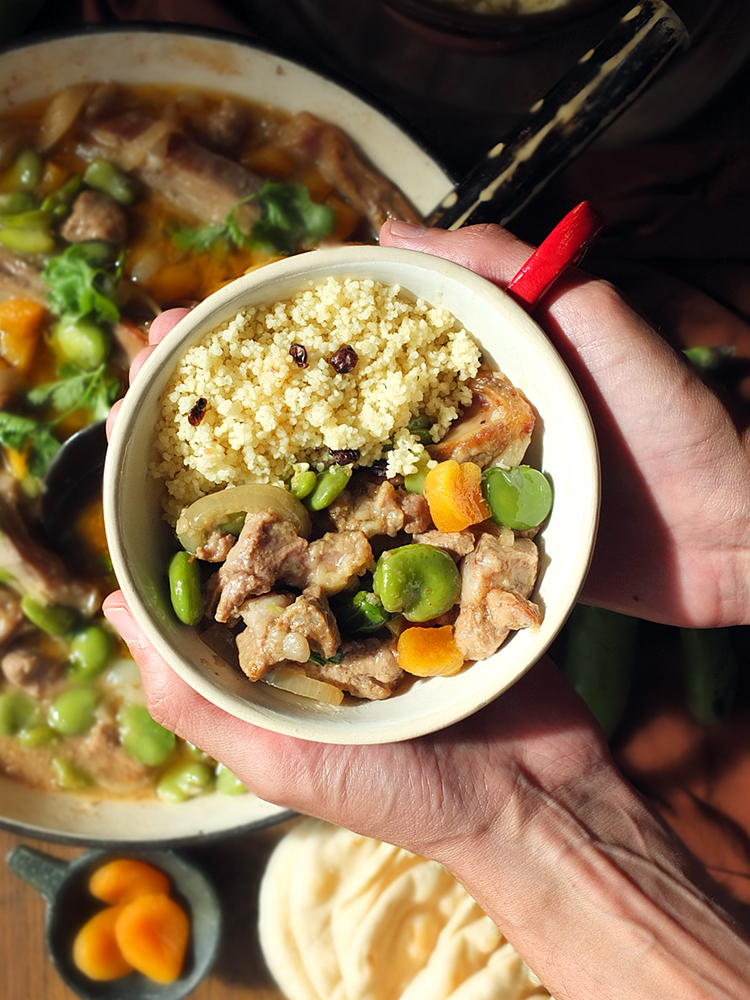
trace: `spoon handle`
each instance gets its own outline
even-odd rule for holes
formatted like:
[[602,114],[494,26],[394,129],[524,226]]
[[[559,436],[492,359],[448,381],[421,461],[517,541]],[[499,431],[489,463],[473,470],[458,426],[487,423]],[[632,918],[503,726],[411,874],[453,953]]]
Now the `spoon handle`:
[[6,863],[9,869],[39,892],[48,902],[52,902],[66,876],[68,868],[68,863],[52,857],[35,849],[20,845],[13,848],[6,857]]
[[451,230],[479,222],[492,222],[504,225],[550,180],[588,145],[637,97],[676,50],[688,46],[689,36],[681,20],[663,0],[643,0],[625,14],[597,46],[583,55],[576,64],[530,111],[502,142],[493,147],[431,214],[427,221],[430,226]]

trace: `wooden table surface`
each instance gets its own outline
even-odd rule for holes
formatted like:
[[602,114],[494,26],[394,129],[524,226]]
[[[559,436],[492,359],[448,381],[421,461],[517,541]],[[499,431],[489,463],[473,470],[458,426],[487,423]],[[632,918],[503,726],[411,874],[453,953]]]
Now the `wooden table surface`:
[[[218,849],[216,843],[179,852],[194,860],[209,876],[221,900],[225,930],[220,952],[212,973],[190,995],[192,1000],[284,1000],[265,967],[258,941],[258,887],[268,856],[280,837],[293,825],[292,821],[259,832],[222,840]],[[44,931],[45,902],[37,892],[9,870],[5,864],[0,864],[0,997],[4,1000],[70,1000],[76,996],[60,979],[47,954]],[[0,858],[4,859],[15,845],[24,844],[64,860],[79,856],[83,849],[35,841],[0,830]]]

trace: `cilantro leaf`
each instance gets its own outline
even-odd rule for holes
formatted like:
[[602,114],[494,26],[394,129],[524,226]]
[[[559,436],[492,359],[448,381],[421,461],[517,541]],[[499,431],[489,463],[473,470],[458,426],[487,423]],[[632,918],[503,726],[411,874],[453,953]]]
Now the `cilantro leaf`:
[[255,247],[291,254],[296,250],[299,244],[310,245],[331,234],[335,223],[335,213],[330,206],[313,202],[304,184],[266,181],[257,196],[264,212],[253,227],[248,242]]
[[29,471],[34,478],[41,479],[60,447],[60,443],[55,437],[48,423],[6,412],[0,410],[0,442],[3,446],[26,454]]
[[102,365],[90,372],[72,364],[62,365],[58,373],[60,377],[54,381],[38,385],[26,392],[25,398],[29,405],[35,407],[48,406],[61,415],[56,422],[78,409],[90,409],[94,421],[105,418],[112,404],[118,397],[121,387],[120,380],[107,374],[105,366]]
[[74,244],[58,255],[51,258],[42,273],[42,277],[50,289],[48,299],[51,309],[59,315],[79,319],[84,316],[91,316],[104,323],[115,323],[119,318],[119,310],[115,302],[117,276],[101,266],[101,259],[97,259],[84,244]]
[[227,237],[227,225],[209,225],[202,227],[192,227],[186,226],[178,228],[171,233],[172,241],[178,249],[185,251],[191,250],[198,252],[204,252],[210,249],[218,242]]
[[[182,227],[172,233],[172,240],[179,249],[200,252],[208,251],[222,241],[239,248],[249,247],[273,253],[293,254],[300,244],[309,246],[331,234],[335,224],[335,213],[330,206],[313,202],[308,190],[304,184],[266,180],[259,191],[238,202],[227,215],[223,225],[209,225],[201,227]],[[253,200],[258,200],[262,214],[247,234],[237,221],[237,208]]]

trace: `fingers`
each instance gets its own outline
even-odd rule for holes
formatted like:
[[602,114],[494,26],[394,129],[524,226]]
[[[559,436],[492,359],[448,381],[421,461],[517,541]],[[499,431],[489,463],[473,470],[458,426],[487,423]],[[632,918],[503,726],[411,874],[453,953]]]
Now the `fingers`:
[[493,224],[472,226],[452,232],[438,229],[425,229],[400,221],[391,220],[384,224],[380,232],[380,245],[423,252],[450,260],[472,270],[501,287],[505,287],[535,249],[501,227]]
[[[177,323],[189,313],[189,309],[180,307],[167,310],[159,315],[153,320],[149,329],[149,346],[138,352],[131,364],[129,372],[129,381],[131,385],[157,344],[161,342]],[[107,439],[111,437],[117,415],[123,400],[118,400],[111,409],[107,418],[106,427]]]
[[182,307],[176,307],[163,312],[152,321],[149,330],[149,344],[154,345],[160,343],[180,320],[190,313],[190,309]]

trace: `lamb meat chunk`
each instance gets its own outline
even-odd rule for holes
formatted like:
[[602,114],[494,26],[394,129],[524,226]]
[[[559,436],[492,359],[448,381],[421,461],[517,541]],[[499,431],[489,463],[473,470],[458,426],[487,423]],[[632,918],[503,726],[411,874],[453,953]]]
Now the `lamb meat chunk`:
[[216,595],[218,602],[214,616],[217,621],[225,622],[238,616],[241,608],[248,597],[268,593],[283,575],[286,568],[293,566],[305,557],[308,545],[307,541],[299,536],[291,523],[276,512],[270,510],[247,515],[241,533],[218,572]]
[[0,649],[13,637],[18,628],[25,619],[18,594],[8,587],[0,586]]
[[281,579],[288,586],[301,589],[312,586],[320,587],[325,594],[334,594],[344,590],[353,578],[360,576],[373,564],[373,553],[366,536],[361,530],[326,533],[323,537],[310,543],[301,559],[287,561]]
[[95,586],[74,580],[61,560],[56,554],[44,548],[33,539],[16,506],[16,488],[14,483],[6,477],[0,477],[0,567],[12,586],[42,604],[54,604],[74,608],[88,618],[97,611],[101,601],[101,595]]
[[427,503],[423,496],[395,488],[389,481],[377,482],[364,475],[360,475],[352,479],[349,486],[327,509],[328,518],[338,531],[362,531],[368,539],[378,534],[394,537],[401,531],[414,534],[424,531],[433,526]]
[[[259,191],[262,183],[259,178],[231,159],[204,148],[165,120],[156,119],[137,109],[96,119],[90,126],[88,135],[79,150],[81,157],[90,160],[103,155],[122,169],[130,172],[177,208],[206,223],[223,225],[227,216],[242,200]],[[261,212],[257,202],[250,202],[238,207],[235,217],[243,231],[248,231]]]
[[371,700],[382,700],[392,695],[404,678],[404,673],[398,664],[398,656],[395,637],[384,642],[378,638],[363,639],[344,642],[342,649],[343,656],[341,662],[318,664],[312,661],[305,664],[305,673],[309,676],[331,684],[356,697]]
[[60,230],[60,234],[66,242],[75,243],[96,240],[118,245],[124,244],[127,238],[127,222],[125,214],[116,202],[106,194],[92,190],[84,190],[76,197],[69,215]]
[[290,594],[274,593],[249,598],[240,610],[247,627],[236,636],[240,668],[251,680],[257,681],[274,665],[283,661],[307,663],[312,651],[324,658],[333,657],[339,647],[340,637],[337,625],[324,594],[319,587],[310,587],[295,599]]
[[146,791],[151,785],[153,779],[149,767],[130,756],[121,745],[118,727],[114,719],[99,719],[89,731],[80,737],[68,738],[66,745],[66,754],[74,765],[90,777],[98,785],[114,794],[129,794],[141,790]]
[[414,542],[432,545],[448,552],[456,561],[472,552],[475,546],[475,536],[469,531],[447,532],[431,530],[414,535]]
[[541,624],[542,616],[540,609],[528,599],[534,588],[538,566],[538,550],[532,540],[484,533],[479,536],[475,549],[465,557],[462,566],[462,583],[459,614],[455,626],[455,638],[458,647],[466,659],[477,660],[485,659],[499,649],[511,630],[527,627],[536,628]]
[[205,544],[197,547],[195,553],[196,557],[201,560],[209,562],[225,562],[231,550],[238,539],[232,534],[216,529],[211,532],[206,540]]
[[15,298],[27,298],[46,306],[49,289],[41,277],[41,268],[33,259],[25,258],[7,248],[0,246],[0,299]]
[[53,693],[63,679],[63,675],[66,659],[60,654],[56,655],[32,640],[16,646],[5,653],[0,661],[0,669],[10,684],[25,691],[33,697],[37,698]]
[[354,147],[350,139],[337,127],[306,112],[299,112],[279,131],[280,144],[292,152],[300,152],[306,162],[314,162],[324,179],[335,188],[339,195],[369,220],[374,232],[378,232],[382,224],[389,219],[401,219],[417,223],[421,221],[417,213],[398,189],[364,161],[363,157]]
[[483,467],[491,463],[502,463],[508,466],[516,466],[521,462],[529,444],[535,423],[535,415],[526,397],[499,372],[482,369],[467,383],[472,391],[472,402],[454,423],[440,442],[427,446],[427,450],[432,458],[438,461],[453,459],[459,462],[471,461]]

